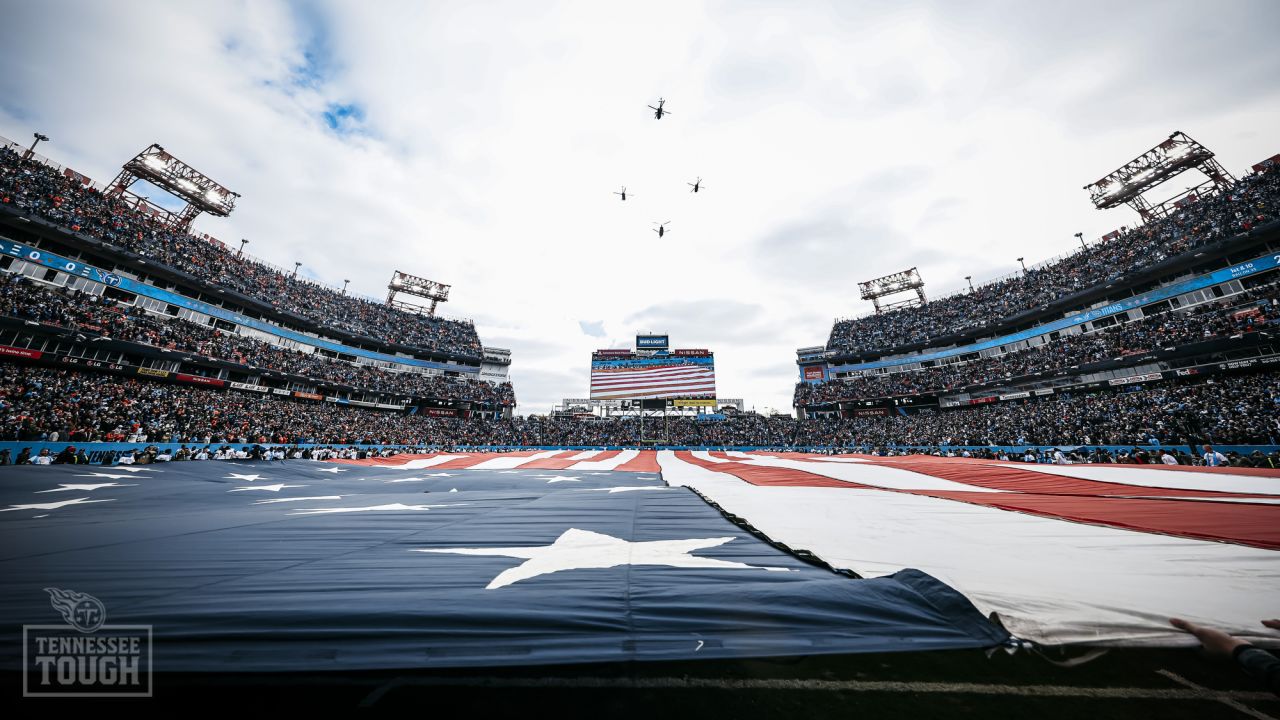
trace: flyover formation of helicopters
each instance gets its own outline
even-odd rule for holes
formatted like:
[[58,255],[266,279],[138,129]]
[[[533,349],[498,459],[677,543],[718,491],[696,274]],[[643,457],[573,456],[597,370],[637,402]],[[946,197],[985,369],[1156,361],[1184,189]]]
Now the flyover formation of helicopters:
[[[657,106],[649,105],[650,109],[654,111],[654,119],[659,120],[672,113],[665,109],[665,99],[659,97]],[[653,231],[661,238],[671,231],[665,228],[672,222],[669,220],[663,223],[654,222]],[[693,183],[685,183],[691,188],[690,192],[697,193],[706,188],[702,182],[702,178],[698,177]],[[630,193],[624,184],[620,190],[612,193],[619,196],[624,203],[629,197],[635,197],[635,193]]]

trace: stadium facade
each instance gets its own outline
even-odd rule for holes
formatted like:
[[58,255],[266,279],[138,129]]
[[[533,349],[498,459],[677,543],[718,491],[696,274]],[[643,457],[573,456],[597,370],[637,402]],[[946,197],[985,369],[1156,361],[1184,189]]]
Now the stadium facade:
[[[1280,365],[1280,337],[1273,329],[1280,276],[1280,223],[1275,222],[1276,157],[1253,166],[1253,173],[1234,184],[1201,188],[1158,214],[1148,209],[1148,223],[1136,228],[1122,228],[1071,254],[1033,266],[1020,273],[912,307],[835,321],[826,344],[796,350],[798,375],[794,401],[798,416],[848,419],[914,416],[1008,404],[1014,408],[1092,393],[1142,392],[1169,384],[1252,376]],[[1213,434],[1193,417],[1180,430],[1206,440]],[[1008,303],[1021,294],[1031,301]]]
[[[455,417],[510,417],[515,404],[509,377],[511,350],[482,346],[472,323],[410,312],[308,281],[261,261],[210,236],[190,234],[169,222],[160,208],[120,186],[109,188],[0,138],[7,184],[0,206],[0,266],[11,289],[19,277],[26,280],[20,300],[36,308],[60,307],[63,316],[33,319],[8,314],[0,320],[0,353],[12,360],[238,392],[280,396],[300,401]],[[80,310],[97,303],[111,322],[96,323],[65,309],[72,303]],[[193,338],[227,350],[221,353],[192,351]],[[242,274],[251,278],[237,287],[228,279]],[[394,320],[399,336],[392,336],[385,320]],[[245,356],[267,358],[261,364]]]

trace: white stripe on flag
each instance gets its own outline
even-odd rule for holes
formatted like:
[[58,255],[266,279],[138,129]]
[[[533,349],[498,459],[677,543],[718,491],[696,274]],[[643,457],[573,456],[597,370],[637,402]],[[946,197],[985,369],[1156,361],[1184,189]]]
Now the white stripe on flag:
[[[1194,639],[1170,627],[1166,618],[1183,616],[1261,644],[1276,641],[1257,621],[1274,613],[1275,588],[1280,580],[1277,552],[1233,544],[1189,539],[1060,520],[926,496],[880,490],[810,487],[761,487],[677,459],[671,451],[659,451],[657,458],[668,484],[694,488],[728,512],[740,516],[773,540],[809,550],[835,568],[850,569],[868,578],[887,575],[908,567],[921,569],[965,594],[984,615],[993,612],[1014,635],[1041,643],[1140,646],[1193,645]],[[848,466],[854,472],[873,466]]]

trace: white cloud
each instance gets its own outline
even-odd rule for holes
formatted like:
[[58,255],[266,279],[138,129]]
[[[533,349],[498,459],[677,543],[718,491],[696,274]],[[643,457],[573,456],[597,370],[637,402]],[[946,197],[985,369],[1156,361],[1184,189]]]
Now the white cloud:
[[[0,134],[20,140],[38,129],[54,138],[42,151],[100,180],[111,179],[122,160],[154,141],[243,195],[230,219],[201,218],[197,227],[289,269],[295,260],[323,281],[378,298],[396,268],[454,285],[444,313],[475,318],[484,341],[514,349],[513,372],[523,412],[542,412],[558,399],[586,393],[591,349],[626,344],[636,330],[670,331],[675,345],[715,349],[720,392],[761,407],[789,405],[795,348],[824,342],[832,318],[866,311],[855,282],[916,265],[934,296],[1016,268],[1014,257],[1045,258],[1071,249],[1077,230],[1093,238],[1134,219],[1129,210],[1095,212],[1080,188],[1179,129],[1206,143],[1237,173],[1280,149],[1270,128],[1280,127],[1280,58],[1267,51],[1280,9],[1274,2],[1230,3],[1208,15],[1195,3],[1031,5],[715,3],[518,3],[450,5],[254,2],[200,4],[149,2],[25,4],[9,8],[0,35]],[[656,122],[644,106],[665,96],[672,116]],[[668,220],[672,233],[658,241],[650,223]],[[708,189],[693,196],[684,183],[702,176]],[[612,192],[624,183],[636,196],[623,203]]]

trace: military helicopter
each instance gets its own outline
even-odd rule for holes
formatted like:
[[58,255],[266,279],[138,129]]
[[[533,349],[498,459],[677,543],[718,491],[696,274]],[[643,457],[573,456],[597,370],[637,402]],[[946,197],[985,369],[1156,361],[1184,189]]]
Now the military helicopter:
[[699,192],[702,187],[702,180],[700,177],[693,183],[685,183],[691,187],[691,192],[695,193]]
[[[614,192],[613,194],[620,196],[622,201],[626,201],[628,197],[628,193],[626,187],[622,186],[620,192]],[[630,195],[634,198],[634,193]]]
[[663,98],[659,98],[659,104],[657,107],[651,106],[647,106],[654,111],[654,119],[660,120],[665,115],[670,114],[670,112],[665,110],[664,107],[665,100]]
[[656,223],[652,223],[657,226],[653,231],[657,233],[659,238],[662,238],[666,233],[665,226],[672,221],[667,221],[661,224],[654,222]]

